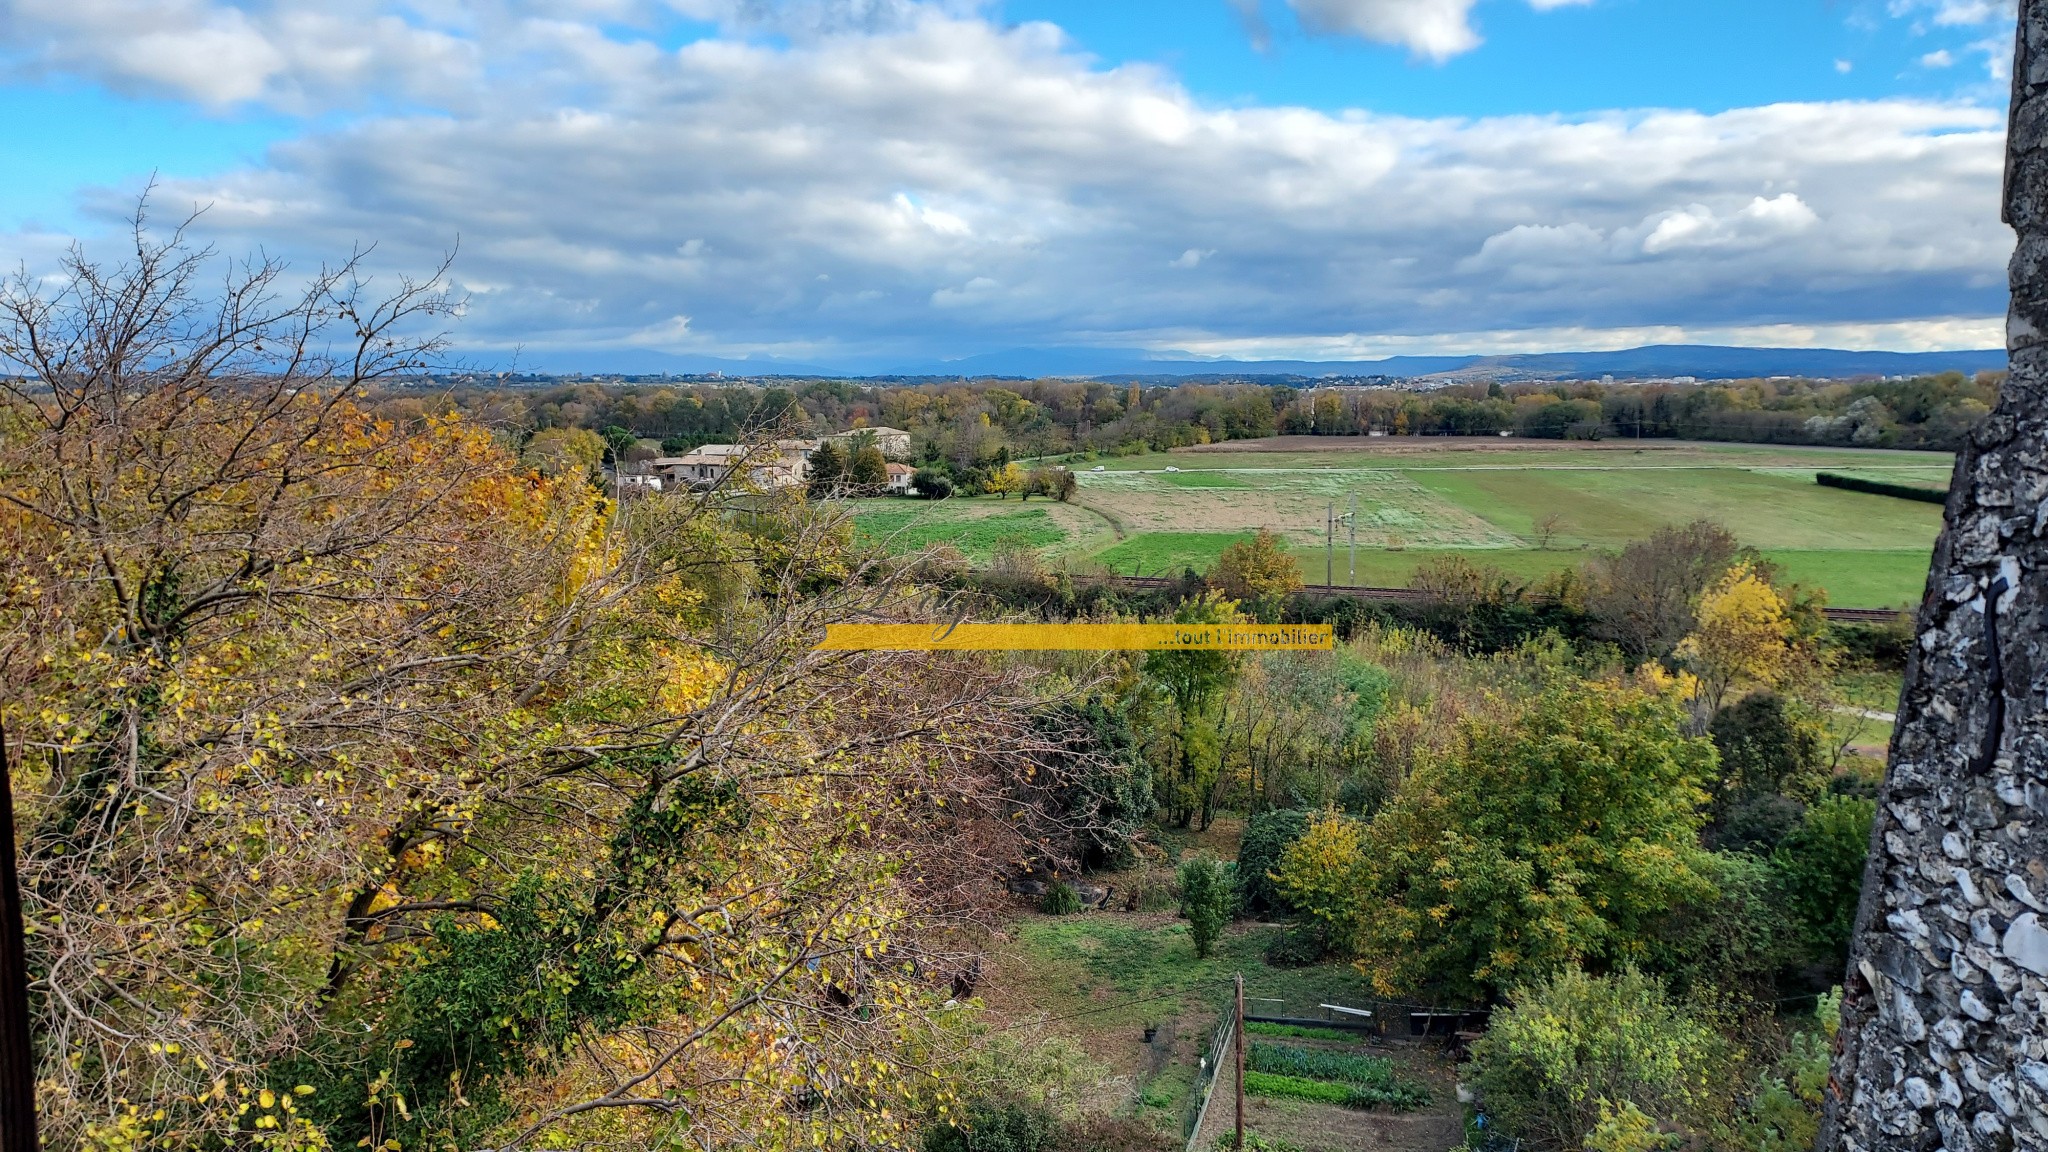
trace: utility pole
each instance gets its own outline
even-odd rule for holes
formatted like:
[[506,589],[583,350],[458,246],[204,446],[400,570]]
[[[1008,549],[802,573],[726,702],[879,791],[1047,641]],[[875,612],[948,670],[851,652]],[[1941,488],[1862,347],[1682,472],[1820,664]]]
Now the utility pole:
[[4,726],[0,726],[0,1152],[38,1152],[35,1087],[22,904],[18,879],[11,788]]
[[1349,525],[1349,563],[1348,582],[1351,587],[1357,587],[1356,572],[1356,527],[1357,495],[1353,493],[1351,503],[1351,510],[1347,518]]
[[1235,1017],[1233,1043],[1235,1062],[1235,1147],[1238,1152],[1243,1152],[1245,1141],[1244,1104],[1245,1100],[1244,1083],[1245,1056],[1244,1049],[1244,985],[1241,973],[1235,976]]

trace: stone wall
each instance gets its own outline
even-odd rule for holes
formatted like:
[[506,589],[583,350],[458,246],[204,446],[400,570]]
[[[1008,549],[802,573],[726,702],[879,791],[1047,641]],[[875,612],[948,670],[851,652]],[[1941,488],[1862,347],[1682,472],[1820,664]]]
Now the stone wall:
[[2021,0],[2004,213],[2020,239],[2011,267],[2011,381],[1959,460],[1906,681],[1845,988],[1844,1021],[1831,1079],[1821,1149],[2048,1149],[2048,774],[2048,399],[2048,0]]

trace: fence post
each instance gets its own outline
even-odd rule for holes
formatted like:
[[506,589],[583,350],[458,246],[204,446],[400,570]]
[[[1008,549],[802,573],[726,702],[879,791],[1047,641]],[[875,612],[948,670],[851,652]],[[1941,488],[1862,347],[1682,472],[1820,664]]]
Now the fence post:
[[1238,1152],[1243,1152],[1245,1141],[1244,1111],[1245,1107],[1244,1077],[1245,1069],[1244,1034],[1244,985],[1241,973],[1235,976],[1235,1003],[1233,1035],[1233,1043],[1235,1070],[1235,1147]]

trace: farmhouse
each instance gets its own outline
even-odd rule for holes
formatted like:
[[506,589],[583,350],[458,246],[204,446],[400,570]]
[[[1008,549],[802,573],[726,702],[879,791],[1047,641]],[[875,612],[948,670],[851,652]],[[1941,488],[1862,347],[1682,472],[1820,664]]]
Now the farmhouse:
[[707,489],[723,482],[734,467],[744,465],[753,484],[761,488],[778,489],[796,486],[804,482],[810,457],[818,445],[818,441],[790,439],[756,447],[722,444],[704,445],[683,456],[661,458],[652,462],[651,467],[670,489]]
[[887,457],[907,457],[911,450],[911,434],[907,431],[890,427],[869,427],[852,429],[831,438],[845,443],[862,434],[871,435],[877,448]]

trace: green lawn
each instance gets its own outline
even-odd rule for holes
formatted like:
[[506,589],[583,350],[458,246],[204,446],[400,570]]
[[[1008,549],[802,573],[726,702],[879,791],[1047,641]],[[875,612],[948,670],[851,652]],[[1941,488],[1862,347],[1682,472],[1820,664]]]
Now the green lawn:
[[1252,533],[1155,532],[1132,536],[1094,555],[1093,560],[1119,575],[1178,576],[1189,566],[1200,572],[1207,571],[1227,548],[1237,542],[1251,538]]
[[987,562],[1002,544],[1039,549],[1063,543],[1069,535],[1047,508],[1011,505],[1002,510],[989,511],[987,500],[936,503],[878,499],[866,501],[855,510],[854,523],[858,538],[894,552],[909,552],[937,543],[949,543],[974,560]]

